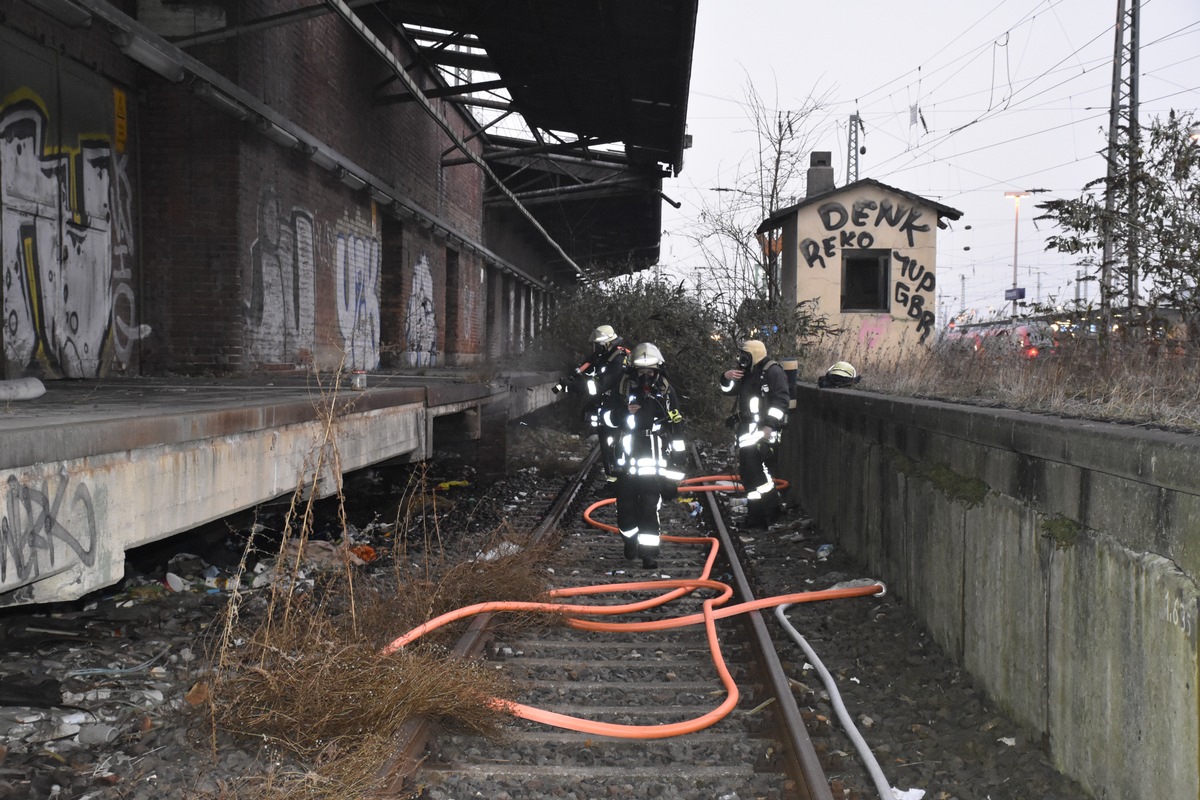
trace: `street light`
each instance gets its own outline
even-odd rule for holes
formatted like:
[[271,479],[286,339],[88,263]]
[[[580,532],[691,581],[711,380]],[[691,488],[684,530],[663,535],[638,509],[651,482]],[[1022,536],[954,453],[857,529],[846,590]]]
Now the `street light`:
[[1015,201],[1014,232],[1013,277],[1011,294],[1012,304],[1012,316],[1015,321],[1017,316],[1018,286],[1018,231],[1020,198],[1029,196],[1031,192],[1023,191],[1010,191],[1005,193],[1005,197],[1011,198]]

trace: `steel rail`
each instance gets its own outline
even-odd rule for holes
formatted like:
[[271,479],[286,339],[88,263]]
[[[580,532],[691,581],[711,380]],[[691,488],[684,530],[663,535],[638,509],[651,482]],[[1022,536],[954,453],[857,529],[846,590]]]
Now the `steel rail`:
[[[384,782],[380,798],[393,797],[408,797],[412,794],[407,782],[422,763],[430,735],[430,720],[419,716],[404,723],[395,736],[393,756],[381,767],[380,776]],[[578,498],[587,478],[592,472],[598,460],[599,448],[594,447],[578,471],[559,494],[533,532],[533,541],[540,541],[559,525]],[[485,613],[475,617],[452,651],[455,656],[464,659],[479,657],[491,637],[493,614]]]
[[[788,775],[796,784],[800,800],[833,800],[832,790],[806,728],[786,674],[760,611],[752,611],[744,615],[751,634],[751,644],[758,662],[764,673],[760,678],[768,685],[775,700],[773,712],[778,726],[777,734],[783,744]],[[704,492],[708,515],[728,561],[736,595],[740,602],[750,602],[756,599],[739,560],[714,492]],[[693,443],[691,447],[693,463],[703,464]]]

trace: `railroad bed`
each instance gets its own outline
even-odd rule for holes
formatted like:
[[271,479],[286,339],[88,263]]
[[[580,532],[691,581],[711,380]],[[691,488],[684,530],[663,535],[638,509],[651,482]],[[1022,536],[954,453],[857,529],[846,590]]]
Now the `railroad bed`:
[[[185,699],[206,673],[200,655],[225,602],[221,590],[204,588],[206,564],[232,566],[241,552],[240,535],[225,540],[187,535],[138,557],[137,571],[124,586],[74,606],[9,611],[0,616],[5,675],[29,678],[40,690],[57,681],[84,710],[83,730],[113,734],[94,741],[71,737],[68,719],[81,709],[0,701],[0,799],[56,796],[63,800],[261,800],[256,789],[288,767],[287,755],[269,743],[220,733],[215,751],[207,735],[206,714],[191,712]],[[927,635],[895,595],[796,605],[786,612],[832,673],[846,705],[893,787],[925,791],[924,800],[1084,800],[1089,796],[1048,765],[1039,742],[994,707]],[[800,797],[778,738],[776,703],[764,704],[770,677],[750,669],[754,652],[736,616],[716,623],[741,696],[733,713],[705,731],[664,739],[629,742],[513,718],[509,745],[444,735],[416,753],[422,768],[409,788],[391,797],[475,797],[535,800],[539,797]],[[611,658],[598,652],[617,635],[555,627],[542,636],[478,642],[478,653],[513,675],[528,670],[527,698],[555,710],[615,722],[679,721],[720,705],[725,696],[704,645],[694,644],[697,628],[627,635]],[[819,589],[866,576],[836,548],[823,560],[816,553],[825,540],[797,508],[769,532],[734,529],[727,550],[740,555],[746,579],[760,598]],[[450,489],[458,510],[442,523],[444,535],[487,530],[504,521],[529,528],[545,515],[565,481],[543,468],[569,447],[567,436],[513,449],[511,475],[493,486]],[[829,795],[840,799],[878,797],[834,713],[829,692],[769,610],[759,615],[781,655],[783,681],[791,688]],[[639,563],[624,563],[618,537],[582,524],[582,510],[596,500],[591,483],[578,490],[563,526],[576,565],[553,573],[558,586],[632,580],[648,576]],[[375,470],[350,483],[349,508],[367,507],[357,527],[367,536],[375,496],[407,485],[397,475]],[[665,542],[657,579],[689,577],[700,556],[692,546]],[[717,531],[678,502],[664,505],[665,532]],[[635,699],[606,697],[610,684],[643,688]],[[433,465],[438,479],[470,478],[469,469],[458,472]],[[168,590],[166,573],[178,573],[192,588]],[[730,565],[720,562],[712,577],[735,584]],[[668,712],[652,712],[653,697],[668,700]],[[492,764],[493,779],[467,763]],[[602,522],[616,520],[610,507],[595,514]],[[271,524],[274,518],[256,511],[254,522]],[[669,775],[681,773],[694,780],[678,785]],[[212,526],[228,535],[234,520]],[[396,514],[383,507],[376,515],[386,521]]]
[[[785,683],[799,707],[808,754],[789,753],[775,698],[749,643],[745,614],[718,621],[722,649],[741,694],[733,713],[708,729],[666,739],[625,740],[571,731],[518,719],[507,725],[503,742],[452,734],[431,740],[415,780],[418,797],[430,800],[632,797],[691,798],[832,798],[858,800],[889,796],[878,789],[882,778],[899,798],[933,800],[1087,800],[1087,793],[1053,769],[1036,741],[990,703],[932,641],[895,596],[884,595],[792,605],[782,614],[832,675],[832,694],[802,647],[769,609],[760,613],[782,665]],[[482,654],[526,686],[522,701],[564,714],[626,724],[650,724],[694,718],[715,708],[725,697],[700,629],[613,634],[557,627],[541,635],[488,642]],[[738,511],[723,498],[716,503],[720,522],[681,503],[663,503],[664,534],[710,537],[729,524],[727,544],[712,577],[734,583],[729,553],[741,564],[752,593],[761,598],[826,589],[837,584],[870,578],[836,549],[821,555],[821,533],[794,507],[771,531],[740,529]],[[657,571],[623,560],[619,536],[584,523],[582,511],[596,500],[594,475],[561,521],[568,568],[555,570],[556,587],[696,576],[705,556],[697,546],[664,542]],[[837,699],[878,765],[873,776],[837,714]],[[690,613],[697,598],[631,619]],[[534,506],[523,509],[529,527],[551,510]],[[593,511],[598,521],[615,523],[614,507]],[[708,470],[697,467],[688,474],[721,472],[720,455]]]
[[[764,729],[764,719],[746,711],[761,702],[759,689],[747,682],[749,656],[736,625],[722,625],[721,654],[732,662],[731,672],[745,694],[737,711],[717,724],[694,733],[671,738],[621,739],[559,729],[516,719],[506,728],[507,741],[494,744],[469,735],[438,738],[420,776],[427,782],[422,798],[496,797],[546,797],[781,798],[795,795],[785,792],[786,777],[776,771],[766,771],[779,746]],[[552,712],[623,725],[656,726],[698,718],[713,710],[724,697],[702,625],[673,630],[620,633],[578,630],[558,625],[538,636],[491,642],[486,654],[525,688],[518,700]],[[563,524],[564,569],[557,569],[556,586],[571,587],[701,574],[707,552],[698,546],[664,542],[657,571],[642,570],[639,562],[624,562],[619,535],[589,526],[578,513],[569,513]],[[620,617],[623,622],[642,622],[700,612],[700,599],[692,594],[663,607]],[[664,507],[665,531],[679,531],[688,514],[680,503]],[[606,595],[602,602],[613,604],[647,599],[647,592]],[[615,519],[613,506],[597,510],[596,517]]]

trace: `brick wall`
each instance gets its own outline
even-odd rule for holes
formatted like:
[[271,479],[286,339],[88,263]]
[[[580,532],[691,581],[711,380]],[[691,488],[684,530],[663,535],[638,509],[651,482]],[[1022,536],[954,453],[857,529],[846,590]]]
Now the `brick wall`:
[[[72,31],[20,2],[0,16],[0,24],[40,43],[86,76],[89,70],[127,92],[130,197],[136,248],[125,250],[134,263],[120,326],[109,339],[141,355],[124,353],[121,369],[148,374],[238,374],[258,371],[474,364],[516,350],[523,325],[511,280],[486,278],[498,269],[460,241],[376,206],[366,192],[349,188],[301,151],[265,138],[251,118],[242,122],[205,103],[193,90],[197,80],[172,83],[134,63],[117,49],[106,23]],[[489,212],[485,231],[484,174],[476,165],[442,166],[452,142],[433,119],[414,102],[383,102],[385,95],[404,91],[385,64],[336,15],[327,14],[188,48],[188,53],[448,225],[459,238],[477,241],[534,276],[549,272],[556,256],[521,215]],[[291,7],[281,0],[212,3],[230,25]],[[170,24],[176,36],[189,17],[163,5],[145,23]],[[455,106],[433,101],[464,139],[474,128]],[[453,311],[447,309],[447,252],[458,254]],[[400,63],[411,64],[415,57],[393,42]],[[124,2],[119,7],[133,14],[138,3]]]

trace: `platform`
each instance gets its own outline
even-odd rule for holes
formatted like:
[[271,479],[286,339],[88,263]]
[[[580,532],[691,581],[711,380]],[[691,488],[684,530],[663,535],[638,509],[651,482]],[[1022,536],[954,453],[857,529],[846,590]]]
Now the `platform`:
[[70,600],[121,580],[126,550],[167,537],[301,489],[323,496],[337,491],[338,475],[382,462],[425,460],[440,445],[503,438],[507,422],[553,403],[552,376],[530,373],[513,374],[482,380],[472,374],[433,370],[421,375],[371,374],[361,392],[333,375],[267,376],[249,379],[151,378],[46,382],[43,396],[0,404],[0,477],[4,499],[0,509],[0,606]]

